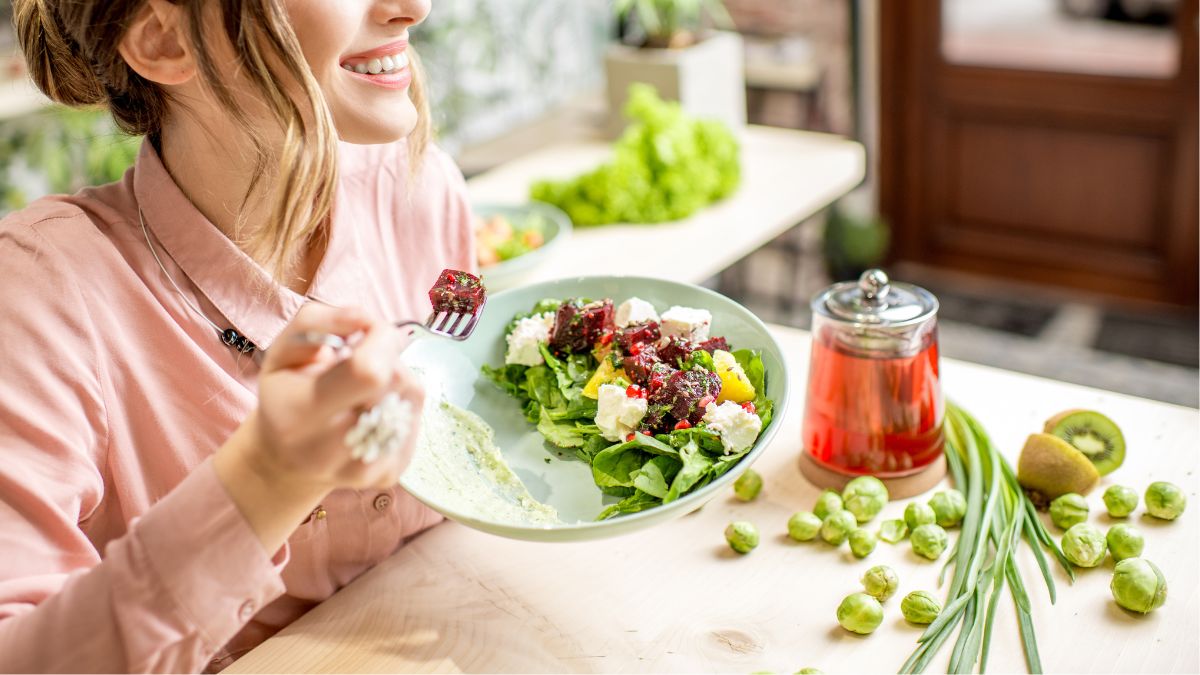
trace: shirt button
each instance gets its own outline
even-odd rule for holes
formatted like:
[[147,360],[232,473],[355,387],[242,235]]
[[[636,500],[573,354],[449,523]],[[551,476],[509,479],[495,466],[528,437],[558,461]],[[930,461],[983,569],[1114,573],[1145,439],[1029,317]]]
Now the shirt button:
[[373,504],[375,509],[381,512],[389,508],[392,502],[392,497],[386,493],[381,493],[375,497]]
[[246,600],[240,607],[238,611],[238,616],[241,621],[245,622],[250,620],[254,616],[255,610],[255,603],[250,600]]

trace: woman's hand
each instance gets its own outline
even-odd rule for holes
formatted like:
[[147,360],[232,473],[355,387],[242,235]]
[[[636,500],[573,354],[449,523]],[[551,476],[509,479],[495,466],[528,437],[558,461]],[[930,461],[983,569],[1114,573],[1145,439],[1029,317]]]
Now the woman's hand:
[[[328,492],[337,488],[393,487],[410,460],[418,434],[424,392],[414,378],[398,364],[401,334],[388,324],[372,322],[357,311],[312,304],[304,306],[267,352],[259,380],[259,405],[217,454],[214,463],[219,476],[269,552],[275,550]],[[368,464],[353,458],[343,439],[362,413],[392,391],[413,406],[412,423],[401,451]],[[334,334],[344,338],[361,335],[349,356],[340,361],[331,348],[304,339],[305,334]]]

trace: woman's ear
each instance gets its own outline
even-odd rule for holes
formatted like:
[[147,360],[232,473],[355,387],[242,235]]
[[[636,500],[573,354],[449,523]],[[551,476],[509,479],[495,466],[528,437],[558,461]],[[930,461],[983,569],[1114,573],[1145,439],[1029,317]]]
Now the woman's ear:
[[121,40],[119,52],[131,68],[143,78],[161,85],[181,85],[192,79],[196,73],[196,62],[189,47],[183,7],[164,0],[148,0],[134,18]]

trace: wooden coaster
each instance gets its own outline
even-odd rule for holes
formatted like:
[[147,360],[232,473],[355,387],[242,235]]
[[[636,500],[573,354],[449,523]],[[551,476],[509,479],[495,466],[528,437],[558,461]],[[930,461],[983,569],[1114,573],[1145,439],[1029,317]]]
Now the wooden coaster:
[[[891,478],[879,478],[888,489],[889,499],[900,499],[916,496],[927,492],[939,483],[946,474],[946,464],[944,456],[939,456],[937,460],[915,474]],[[849,481],[857,476],[835,471],[821,465],[813,459],[809,453],[801,451],[800,456],[800,470],[808,480],[819,488],[841,491]]]

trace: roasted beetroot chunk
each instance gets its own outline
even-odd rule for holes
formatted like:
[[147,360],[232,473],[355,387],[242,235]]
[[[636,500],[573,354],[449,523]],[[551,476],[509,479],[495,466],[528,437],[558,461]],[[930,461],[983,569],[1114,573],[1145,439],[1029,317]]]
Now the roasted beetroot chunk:
[[434,313],[459,312],[473,315],[483,304],[486,292],[480,278],[467,272],[449,269],[444,269],[440,274],[434,286],[429,290],[428,294]]
[[696,348],[693,344],[679,337],[670,337],[666,344],[659,348],[658,352],[661,359],[672,366],[679,367],[682,363]]
[[633,345],[647,345],[656,343],[661,337],[659,324],[652,321],[636,324],[618,330],[616,334],[616,343],[623,353],[629,354]]
[[714,373],[698,366],[688,370],[674,372],[659,389],[649,394],[647,418],[651,416],[650,411],[666,413],[661,415],[656,414],[650,422],[645,424],[657,432],[665,432],[681,421],[686,420],[692,425],[699,423],[705,412],[702,404],[715,399],[721,388],[720,378]]
[[614,329],[612,300],[597,301],[585,304],[575,298],[563,303],[559,308],[549,342],[551,349],[560,353],[580,353],[588,351],[606,334]]
[[699,344],[697,348],[703,350],[712,354],[715,350],[730,351],[730,347],[725,337],[721,336],[715,336]]
[[625,371],[635,383],[645,387],[649,384],[651,370],[660,360],[653,345],[645,345],[640,348],[637,354],[625,356],[622,365]]

